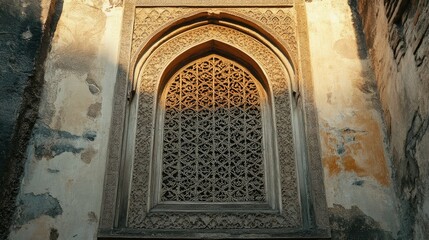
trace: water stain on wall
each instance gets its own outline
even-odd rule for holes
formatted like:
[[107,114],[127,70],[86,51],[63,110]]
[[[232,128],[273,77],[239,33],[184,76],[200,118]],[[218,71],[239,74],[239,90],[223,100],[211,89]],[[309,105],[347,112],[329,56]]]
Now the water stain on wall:
[[329,176],[334,176],[344,172],[354,173],[360,177],[371,177],[378,181],[382,186],[388,186],[390,183],[389,171],[384,156],[384,150],[382,143],[381,132],[379,128],[379,124],[369,118],[361,117],[355,119],[355,126],[365,126],[364,131],[357,128],[344,128],[340,129],[329,126],[327,123],[323,124],[321,135],[322,142],[325,149],[323,159],[323,165],[328,172]]
[[16,212],[16,221],[14,226],[18,228],[26,223],[30,221],[38,218],[43,215],[46,215],[54,218],[63,213],[63,211],[59,201],[48,193],[40,194],[36,195],[33,193],[28,193],[18,196],[18,204]]
[[80,136],[72,134],[70,132],[51,129],[46,125],[41,123],[37,123],[35,127],[33,134],[33,138],[35,153],[36,158],[40,160],[43,158],[50,159],[61,154],[65,152],[70,152],[74,154],[81,153],[85,147],[85,143],[94,141],[96,137],[96,133],[92,131],[88,131],[84,133]]

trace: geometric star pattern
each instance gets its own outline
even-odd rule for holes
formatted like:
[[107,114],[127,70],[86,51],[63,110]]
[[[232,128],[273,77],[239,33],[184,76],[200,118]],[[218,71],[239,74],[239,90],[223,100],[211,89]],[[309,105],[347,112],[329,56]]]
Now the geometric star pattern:
[[201,202],[205,203],[224,202],[262,202],[266,201],[261,104],[261,97],[254,77],[243,66],[215,54],[199,59],[190,63],[177,72],[167,84],[164,105],[165,110],[163,132],[161,198],[161,202]]

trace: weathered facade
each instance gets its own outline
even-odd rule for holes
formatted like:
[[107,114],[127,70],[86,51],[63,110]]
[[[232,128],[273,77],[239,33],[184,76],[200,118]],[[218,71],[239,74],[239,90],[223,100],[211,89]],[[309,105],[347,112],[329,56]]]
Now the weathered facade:
[[[425,1],[355,1],[351,0],[239,1],[128,1],[86,0],[24,1],[17,3],[1,2],[0,23],[1,80],[0,115],[1,239],[92,239],[131,235],[171,237],[316,237],[338,239],[429,239],[429,180],[429,116],[429,69],[429,4]],[[268,100],[260,100],[261,106],[273,106],[273,113],[262,112],[263,131],[274,132],[276,145],[263,140],[256,149],[279,149],[279,164],[264,162],[274,170],[256,170],[250,183],[256,193],[243,198],[246,204],[254,204],[261,199],[288,199],[284,201],[268,200],[269,213],[241,214],[247,210],[232,204],[214,208],[217,215],[210,213],[184,215],[168,213],[168,204],[159,209],[161,215],[148,215],[154,205],[178,198],[189,200],[209,195],[184,196],[169,187],[170,182],[144,176],[159,170],[149,156],[153,145],[148,139],[163,138],[151,132],[159,127],[154,119],[164,124],[163,116],[168,113],[167,102],[156,105],[163,88],[172,89],[170,81],[180,69],[195,69],[196,64],[209,64],[208,55],[246,73]],[[230,199],[237,199],[236,188],[224,188]],[[262,161],[271,155],[263,150],[254,150]],[[167,192],[162,198],[150,197],[155,190]],[[165,147],[155,150],[165,155],[176,150]],[[163,235],[162,229],[177,229],[172,235]],[[215,134],[221,132],[207,126],[204,131]],[[243,153],[239,164],[246,164],[247,155]],[[177,170],[160,174],[166,179]],[[202,211],[186,205],[184,210]],[[213,86],[220,84],[213,74]],[[231,145],[224,156],[233,153]],[[256,128],[250,122],[245,128]],[[220,156],[211,159],[221,163]],[[167,161],[160,158],[158,165]],[[227,119],[238,118],[230,114]],[[210,145],[217,140],[210,138]],[[251,145],[241,144],[242,149]]]
[[399,212],[402,233],[406,238],[423,239],[429,238],[429,208],[428,189],[429,171],[428,165],[429,153],[429,105],[428,100],[429,78],[429,3],[425,1],[382,1],[366,2],[359,2],[358,9],[362,17],[363,27],[374,70],[386,127],[386,138],[391,156],[392,171],[394,183],[400,206]]

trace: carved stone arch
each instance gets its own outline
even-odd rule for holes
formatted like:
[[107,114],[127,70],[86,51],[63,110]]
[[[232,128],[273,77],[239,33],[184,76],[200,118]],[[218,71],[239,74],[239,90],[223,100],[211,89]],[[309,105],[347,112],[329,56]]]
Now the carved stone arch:
[[[251,36],[237,30],[219,25],[210,24],[197,27],[181,33],[162,44],[154,50],[142,67],[138,81],[138,88],[136,100],[144,104],[136,104],[137,112],[146,113],[154,113],[156,104],[155,94],[164,73],[168,71],[168,66],[177,59],[181,60],[182,53],[191,53],[195,50],[200,50],[202,46],[211,47],[214,51],[236,50],[228,54],[240,59],[239,54],[246,53],[247,57],[243,55],[241,58],[252,60],[256,64],[252,69],[260,69],[266,77],[271,89],[274,101],[279,107],[274,108],[276,118],[283,123],[278,138],[280,143],[279,147],[280,151],[279,155],[283,155],[284,170],[283,175],[295,176],[291,182],[282,185],[285,193],[292,194],[288,196],[283,196],[284,208],[295,209],[300,212],[297,181],[295,167],[295,158],[293,150],[293,139],[290,97],[289,76],[280,59],[263,44]],[[151,158],[149,144],[145,144],[137,139],[135,149],[134,165],[133,169],[143,172],[145,176],[150,174],[148,167],[142,160]],[[144,201],[133,201],[143,197],[132,193],[137,193],[141,191],[132,191],[146,184],[141,181],[141,174],[135,180],[135,184],[131,186],[130,201],[129,209],[144,209]],[[142,114],[137,118],[136,129],[130,132],[137,131],[139,123],[144,126],[153,124],[153,117],[146,117]],[[295,217],[290,217],[290,221],[299,225],[301,218],[298,213]],[[132,215],[141,211],[131,211],[128,216],[132,219],[138,219]],[[215,44],[210,46],[206,43],[216,43],[225,47],[221,48]],[[248,62],[247,66],[253,64]],[[142,224],[139,221],[136,225]]]
[[158,91],[158,96],[163,88],[164,81],[169,79],[179,68],[183,67],[184,63],[190,62],[203,56],[215,53],[223,57],[231,59],[240,64],[250,71],[261,83],[267,92],[271,92],[271,87],[269,82],[266,76],[266,72],[261,67],[253,58],[246,53],[235,47],[224,42],[219,39],[213,39],[194,46],[190,44],[189,48],[173,59],[168,64],[163,70],[157,87]]
[[[299,65],[296,61],[296,55],[289,55],[286,43],[269,32],[249,18],[242,18],[236,12],[230,14],[223,10],[209,11],[204,9],[190,12],[183,20],[172,20],[146,38],[137,54],[130,45],[125,45],[128,52],[124,56],[129,59],[122,61],[126,71],[119,71],[118,96],[122,97],[128,85],[128,103],[120,107],[120,99],[114,107],[114,113],[125,117],[114,116],[112,125],[111,146],[107,168],[102,213],[100,227],[100,236],[106,237],[127,236],[181,238],[219,238],[219,236],[234,238],[250,237],[255,238],[312,236],[313,237],[324,237],[328,235],[323,190],[323,183],[318,165],[308,166],[309,162],[314,163],[321,160],[307,159],[308,152],[313,150],[318,157],[318,142],[313,129],[308,135],[305,123],[307,119],[302,111],[306,107],[301,100],[297,80],[300,73]],[[150,197],[157,190],[152,185],[158,172],[154,166],[154,153],[159,143],[156,139],[157,129],[162,126],[157,124],[157,110],[159,97],[165,84],[184,64],[212,53],[234,60],[246,68],[261,82],[269,97],[269,106],[272,112],[272,131],[270,136],[275,144],[270,145],[275,164],[269,166],[279,186],[272,187],[274,194],[268,208],[253,209],[235,208],[209,206],[208,211],[187,206],[176,211],[170,211],[174,206],[157,208],[158,201]],[[311,143],[307,146],[305,138],[312,135]],[[131,33],[125,36],[131,39]]]
[[288,43],[276,33],[269,29],[265,28],[252,19],[238,12],[231,12],[225,9],[220,9],[216,11],[209,11],[206,9],[192,11],[184,15],[179,19],[174,19],[164,24],[148,36],[146,41],[143,41],[137,48],[132,51],[131,62],[129,69],[130,74],[129,79],[136,84],[135,80],[136,76],[149,55],[157,48],[165,42],[186,31],[191,30],[197,27],[212,24],[223,26],[242,32],[253,37],[268,47],[282,62],[287,69],[290,77],[291,84],[293,91],[299,92],[299,84],[295,81],[299,80],[295,76],[297,69],[296,58]]

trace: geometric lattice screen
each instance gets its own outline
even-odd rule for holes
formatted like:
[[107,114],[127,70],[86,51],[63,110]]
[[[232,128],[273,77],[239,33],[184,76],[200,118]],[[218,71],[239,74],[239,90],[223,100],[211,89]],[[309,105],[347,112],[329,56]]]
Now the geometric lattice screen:
[[262,124],[261,97],[259,84],[247,70],[234,62],[216,55],[211,55],[192,62],[177,72],[168,82],[164,95],[164,113],[162,161],[161,202],[201,202],[205,203],[226,202],[232,203],[245,202],[266,202],[266,197]]

